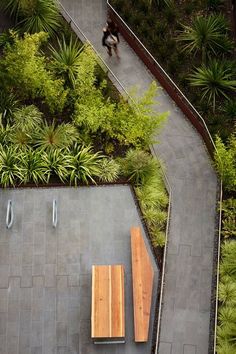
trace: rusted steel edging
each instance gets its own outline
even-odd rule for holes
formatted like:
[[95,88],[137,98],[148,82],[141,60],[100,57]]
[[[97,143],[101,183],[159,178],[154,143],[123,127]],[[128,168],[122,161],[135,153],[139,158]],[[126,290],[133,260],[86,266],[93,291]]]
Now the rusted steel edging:
[[144,63],[173,100],[196,129],[202,137],[210,155],[213,159],[215,147],[213,140],[211,136],[204,120],[194,106],[190,103],[186,97],[179,89],[173,81],[156,60],[146,48],[112,6],[109,2],[109,0],[107,0],[108,10],[109,17],[110,17],[116,22],[119,27],[120,32],[124,38]]

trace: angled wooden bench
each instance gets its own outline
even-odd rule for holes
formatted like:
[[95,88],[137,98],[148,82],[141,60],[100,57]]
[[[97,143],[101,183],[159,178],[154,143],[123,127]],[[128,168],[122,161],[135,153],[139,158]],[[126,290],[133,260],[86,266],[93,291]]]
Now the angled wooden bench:
[[91,323],[91,336],[93,339],[95,344],[102,343],[124,343],[125,335],[125,310],[124,287],[124,265],[92,265],[92,300]]
[[139,227],[132,227],[130,231],[131,233],[131,244],[132,266],[133,297],[134,315],[135,342],[146,342],[148,339],[151,305],[152,299],[152,295],[154,272],[150,258],[146,248],[146,246]]

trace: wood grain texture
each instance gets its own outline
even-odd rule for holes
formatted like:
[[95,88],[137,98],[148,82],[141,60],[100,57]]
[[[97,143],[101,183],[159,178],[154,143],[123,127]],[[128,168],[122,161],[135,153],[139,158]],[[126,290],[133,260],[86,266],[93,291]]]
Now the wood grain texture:
[[91,323],[91,338],[125,338],[125,311],[124,288],[124,269],[123,265],[97,265],[92,267],[92,300]]
[[148,339],[149,326],[151,306],[154,273],[150,258],[146,248],[146,246],[139,227],[131,227],[131,243],[132,265],[133,293],[134,318],[135,340],[137,342],[146,342]]

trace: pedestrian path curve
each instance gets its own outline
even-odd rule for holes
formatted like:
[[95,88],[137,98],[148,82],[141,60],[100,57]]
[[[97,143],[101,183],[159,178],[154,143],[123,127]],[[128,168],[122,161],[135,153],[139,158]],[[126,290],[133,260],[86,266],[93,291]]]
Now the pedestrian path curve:
[[[160,104],[155,107],[159,111],[169,111],[170,115],[167,123],[158,138],[159,144],[154,146],[155,153],[163,160],[172,191],[172,199],[165,285],[163,302],[164,302],[161,325],[159,354],[208,354],[208,349],[210,313],[213,254],[217,192],[217,178],[202,139],[169,97],[164,90],[160,90],[159,95],[156,99]],[[107,64],[127,90],[136,84],[141,92],[147,88],[154,78],[122,38],[120,45],[120,60],[114,57],[109,57],[101,44],[102,29],[106,21],[106,15],[107,9],[105,0],[60,0],[63,6],[103,58]]]

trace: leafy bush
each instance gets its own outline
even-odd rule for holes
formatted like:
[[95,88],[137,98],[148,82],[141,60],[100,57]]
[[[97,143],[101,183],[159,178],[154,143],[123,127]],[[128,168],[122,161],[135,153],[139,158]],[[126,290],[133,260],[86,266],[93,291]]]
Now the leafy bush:
[[28,32],[29,33],[34,33],[44,31],[51,35],[57,31],[60,26],[59,8],[55,0],[1,0],[0,8],[7,12],[17,20],[19,30],[22,33]]
[[224,186],[227,190],[236,190],[236,138],[233,134],[229,139],[228,144],[228,146],[225,145],[219,137],[216,137],[216,141],[215,164],[217,170],[223,182]]
[[225,238],[232,237],[236,237],[236,199],[230,198],[231,199],[227,199],[222,202],[223,219],[222,224],[222,234],[224,237]]
[[21,99],[41,97],[47,104],[52,111],[61,111],[63,108],[65,103],[67,92],[63,87],[63,81],[55,78],[53,74],[46,69],[46,60],[42,53],[39,50],[41,44],[47,40],[47,34],[42,32],[31,35],[27,34],[21,39],[15,35],[14,38],[14,44],[6,48],[4,52],[4,56],[0,61],[0,69],[4,72],[7,77],[8,85],[18,91],[17,94]]
[[130,182],[137,186],[141,184],[154,172],[157,167],[157,163],[156,162],[147,152],[140,150],[136,150],[130,149],[127,153],[125,158],[121,160],[121,165],[122,173],[128,178]]

